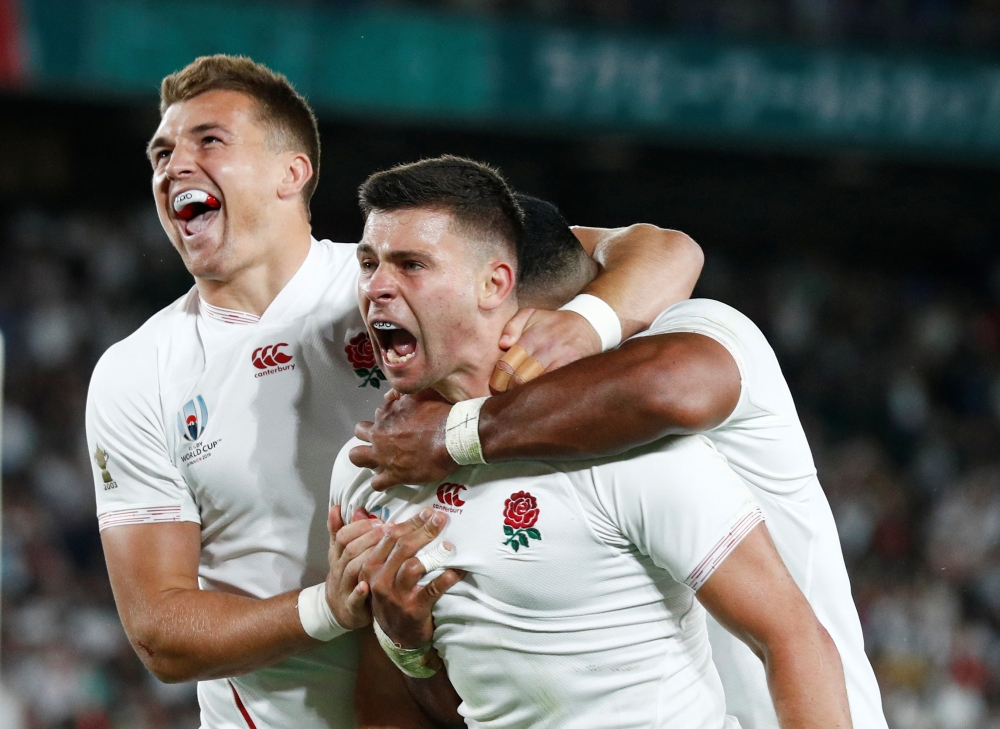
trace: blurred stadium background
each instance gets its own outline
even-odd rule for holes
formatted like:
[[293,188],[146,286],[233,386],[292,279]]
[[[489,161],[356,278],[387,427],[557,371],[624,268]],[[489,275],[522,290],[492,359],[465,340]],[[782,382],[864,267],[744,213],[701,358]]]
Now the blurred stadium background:
[[0,328],[7,340],[3,449],[2,642],[0,646],[0,729],[198,726],[193,686],[163,686],[147,675],[126,641],[114,608],[99,543],[83,427],[83,407],[91,369],[103,351],[189,287],[190,280],[157,224],[143,145],[157,124],[157,80],[203,53],[245,53],[287,74],[318,108],[323,135],[322,179],[312,207],[317,237],[356,241],[362,227],[353,192],[368,173],[380,167],[448,151],[498,164],[520,189],[557,202],[573,222],[609,226],[641,221],[682,229],[700,242],[708,258],[697,294],[724,300],[751,315],[774,344],[796,397],[835,516],[892,729],[1000,728],[1000,245],[1000,1],[986,0],[523,0],[192,2],[185,0],[0,0]]

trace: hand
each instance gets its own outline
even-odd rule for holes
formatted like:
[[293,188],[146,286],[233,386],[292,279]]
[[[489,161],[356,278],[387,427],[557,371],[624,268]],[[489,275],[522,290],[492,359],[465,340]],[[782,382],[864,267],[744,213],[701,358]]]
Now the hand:
[[[384,537],[377,547],[370,552],[361,573],[371,586],[373,615],[387,635],[404,648],[421,646],[429,642],[433,634],[432,608],[442,594],[464,577],[464,571],[448,569],[424,586],[417,585],[425,573],[423,564],[415,555],[441,533],[447,522],[447,515],[424,508],[419,514],[403,524],[392,524],[383,526]],[[445,541],[444,546],[451,549],[451,545]]]
[[[498,363],[491,385],[499,393],[529,381],[543,372],[548,372],[602,351],[600,337],[586,319],[575,312],[521,309],[508,323],[499,342],[500,348],[508,350],[500,362],[506,363],[506,367]],[[499,371],[514,369],[513,375],[508,377],[498,376]]]
[[371,624],[371,614],[366,602],[369,592],[369,585],[358,578],[369,551],[378,544],[383,535],[381,521],[370,519],[363,509],[355,510],[352,522],[345,526],[341,514],[341,507],[337,505],[331,508],[328,519],[328,527],[331,540],[328,555],[330,570],[326,582],[326,598],[337,621],[341,626],[351,630]]
[[386,402],[377,409],[374,422],[361,422],[356,426],[355,436],[371,445],[357,446],[350,451],[350,460],[357,466],[372,469],[376,474],[371,484],[374,490],[383,491],[395,485],[406,484],[416,485],[442,480],[459,468],[448,453],[445,443],[445,426],[451,405],[433,391],[428,390],[412,395],[386,396]]

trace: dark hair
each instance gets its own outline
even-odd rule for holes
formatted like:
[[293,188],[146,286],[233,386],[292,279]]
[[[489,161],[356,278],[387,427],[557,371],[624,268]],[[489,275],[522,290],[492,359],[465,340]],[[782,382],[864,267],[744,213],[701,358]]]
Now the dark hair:
[[483,163],[450,155],[397,166],[371,175],[359,188],[359,202],[366,219],[372,211],[390,211],[411,208],[442,208],[452,213],[460,227],[485,243],[504,247],[515,256],[520,249],[523,232],[521,212],[514,198],[514,193],[499,171]]
[[213,90],[228,90],[244,93],[256,102],[260,119],[268,128],[270,141],[282,151],[301,151],[307,153],[313,168],[313,175],[303,188],[303,197],[307,208],[318,183],[320,166],[320,138],[315,114],[304,97],[297,93],[287,78],[246,57],[218,54],[198,58],[183,69],[165,77],[161,83],[160,100],[161,117],[169,106]]
[[576,281],[590,263],[590,258],[570,228],[566,219],[554,204],[531,196],[517,193],[515,198],[523,212],[525,234],[519,253],[519,272],[517,290],[519,300],[527,301],[544,298],[548,291],[569,280]]

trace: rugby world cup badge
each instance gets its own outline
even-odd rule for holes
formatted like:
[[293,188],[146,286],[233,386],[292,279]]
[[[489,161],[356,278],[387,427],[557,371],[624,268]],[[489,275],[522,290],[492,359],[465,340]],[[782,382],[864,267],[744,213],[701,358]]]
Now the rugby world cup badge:
[[187,402],[177,416],[178,427],[183,438],[190,442],[197,442],[203,434],[207,424],[208,412],[203,396],[199,396]]

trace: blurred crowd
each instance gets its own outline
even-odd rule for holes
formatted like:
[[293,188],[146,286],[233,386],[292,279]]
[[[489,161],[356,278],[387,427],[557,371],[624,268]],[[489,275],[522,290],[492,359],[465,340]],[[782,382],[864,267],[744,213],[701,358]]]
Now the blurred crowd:
[[[886,710],[892,729],[1000,729],[1000,267],[994,273],[995,290],[974,291],[936,276],[867,271],[863,263],[805,258],[793,263],[762,257],[738,265],[710,249],[699,294],[729,302],[749,314],[771,339],[789,379],[835,514],[865,632],[866,645],[883,689]],[[193,686],[166,686],[153,680],[134,655],[119,624],[101,555],[83,419],[89,373],[102,352],[191,285],[150,210],[117,217],[21,212],[0,221],[0,326],[7,340],[8,365],[3,430],[2,669],[0,673],[0,729],[198,726]]]
[[[995,51],[1000,35],[1000,4],[994,0],[570,0],[435,0],[431,2],[412,0],[367,0],[368,4],[391,5],[435,5],[442,8],[525,16],[557,21],[589,21],[635,25],[697,36],[844,43],[935,46]],[[365,0],[334,0],[345,4],[358,5]]]

